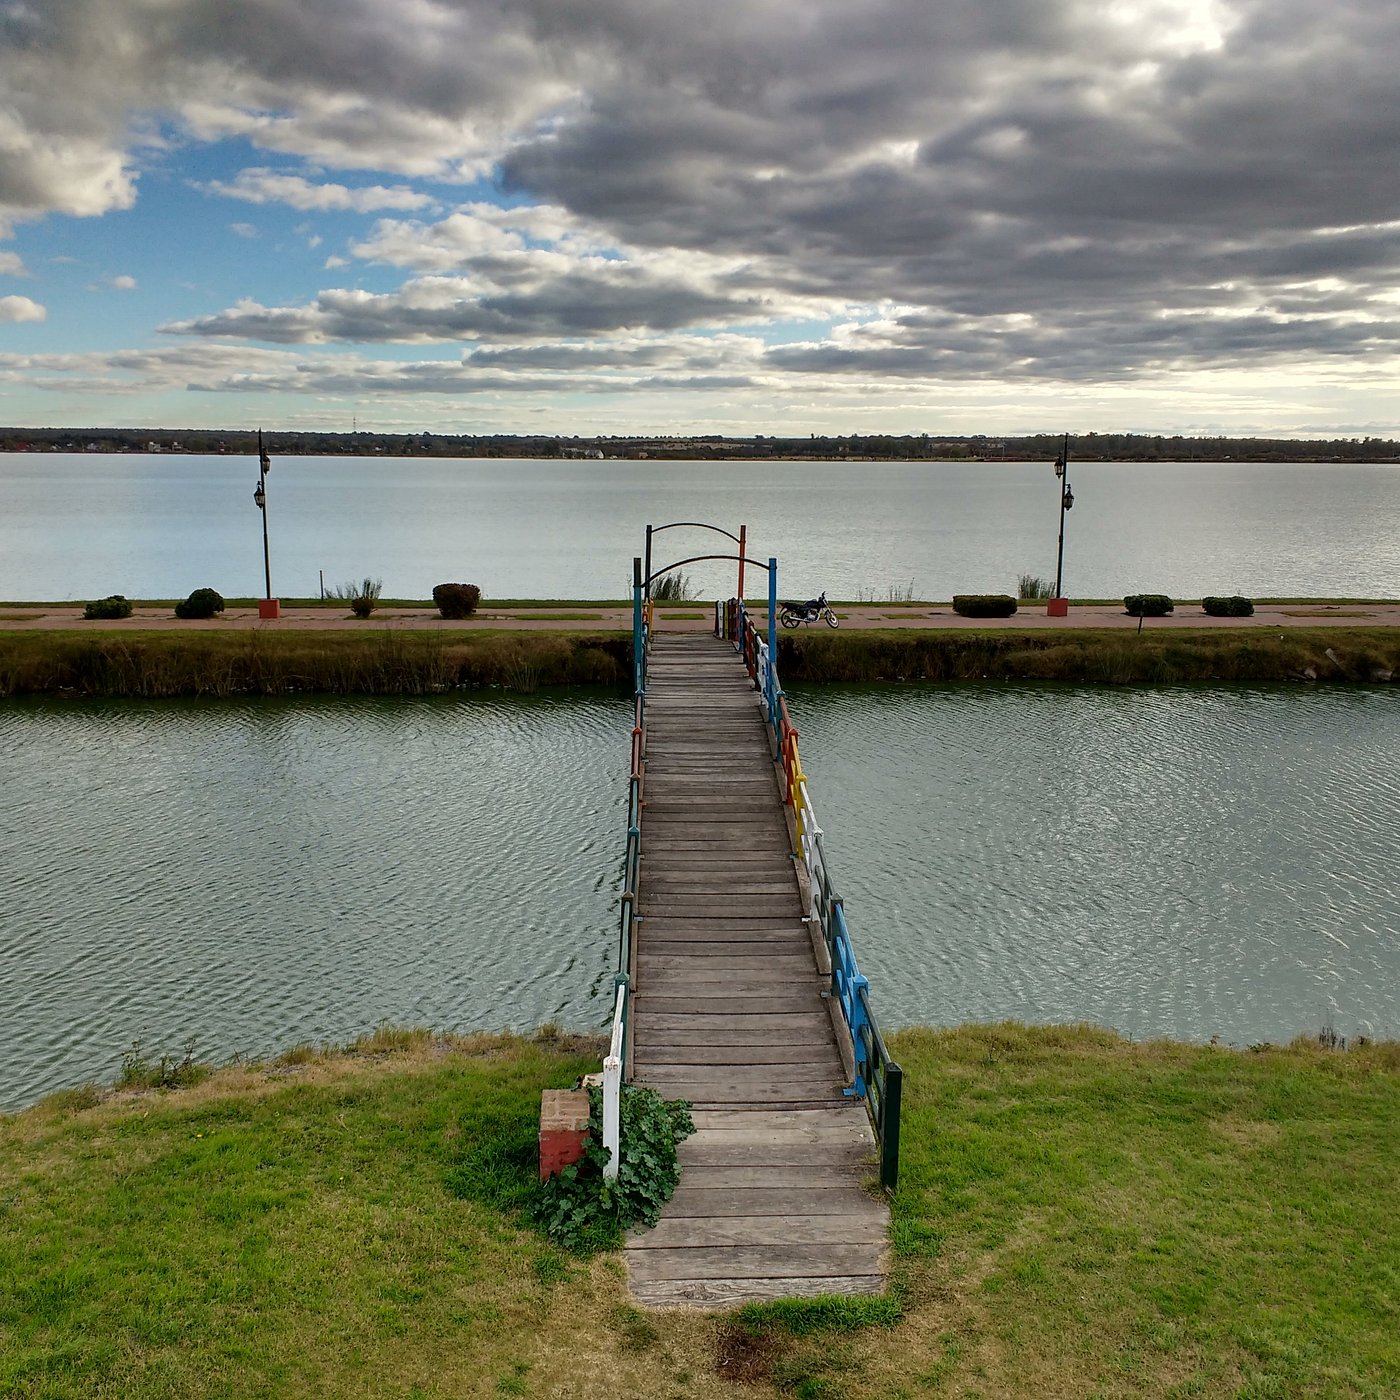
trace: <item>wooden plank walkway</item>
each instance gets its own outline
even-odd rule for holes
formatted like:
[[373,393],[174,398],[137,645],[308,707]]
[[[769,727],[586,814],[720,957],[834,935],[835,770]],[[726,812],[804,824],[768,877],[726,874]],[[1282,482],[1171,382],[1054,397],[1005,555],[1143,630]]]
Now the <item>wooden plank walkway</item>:
[[844,1071],[799,893],[784,809],[758,699],[733,647],[703,634],[656,635],[648,668],[646,715],[647,738],[638,911],[641,916],[631,1025],[633,1077],[669,1097],[690,1099],[698,1132],[681,1144],[682,1182],[655,1229],[630,1236],[625,1252],[632,1292],[643,1303],[719,1306],[786,1296],[878,1292],[885,1286],[888,1209],[862,1187],[873,1175],[874,1140],[863,1104],[843,1098]]

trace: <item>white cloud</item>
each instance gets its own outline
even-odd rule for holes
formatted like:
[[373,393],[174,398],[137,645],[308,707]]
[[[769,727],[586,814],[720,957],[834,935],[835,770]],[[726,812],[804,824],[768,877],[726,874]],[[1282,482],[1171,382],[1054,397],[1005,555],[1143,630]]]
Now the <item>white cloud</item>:
[[0,298],[0,323],[44,322],[48,312],[44,306],[25,296],[10,295]]
[[229,225],[230,230],[241,238],[248,239],[256,239],[259,235],[259,231],[254,225],[244,222],[234,222]]
[[252,168],[241,171],[233,182],[213,181],[197,187],[207,192],[256,204],[282,203],[302,211],[350,211],[362,213],[388,209],[415,210],[427,208],[435,202],[430,196],[401,185],[391,187],[380,185],[352,188],[338,183],[315,183],[300,176],[277,172],[266,168]]
[[122,274],[110,278],[107,285],[116,290],[134,290],[137,286],[137,280],[132,275]]
[[0,275],[20,277],[27,277],[29,273],[20,255],[9,251],[0,251]]

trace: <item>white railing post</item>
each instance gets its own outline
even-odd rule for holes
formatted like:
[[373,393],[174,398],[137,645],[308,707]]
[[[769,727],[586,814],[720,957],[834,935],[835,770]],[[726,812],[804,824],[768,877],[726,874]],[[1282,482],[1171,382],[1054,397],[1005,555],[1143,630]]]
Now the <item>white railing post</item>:
[[626,980],[619,980],[616,989],[617,998],[609,1053],[603,1062],[603,1145],[608,1154],[608,1161],[602,1170],[605,1180],[615,1180],[619,1174],[620,1158],[620,1108],[628,985]]

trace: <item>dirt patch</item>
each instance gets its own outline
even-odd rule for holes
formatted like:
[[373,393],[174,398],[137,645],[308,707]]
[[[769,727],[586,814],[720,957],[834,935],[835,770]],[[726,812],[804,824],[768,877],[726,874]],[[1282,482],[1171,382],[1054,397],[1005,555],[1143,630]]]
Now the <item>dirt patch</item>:
[[745,1385],[769,1385],[773,1383],[775,1366],[781,1360],[784,1348],[781,1338],[769,1332],[752,1333],[741,1325],[729,1323],[721,1326],[716,1339],[715,1373],[730,1383]]

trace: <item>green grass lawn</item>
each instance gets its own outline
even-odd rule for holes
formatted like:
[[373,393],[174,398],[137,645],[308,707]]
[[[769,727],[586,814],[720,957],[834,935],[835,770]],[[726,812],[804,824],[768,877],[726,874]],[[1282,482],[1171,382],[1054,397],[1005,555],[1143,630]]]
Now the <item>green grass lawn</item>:
[[895,1274],[887,1302],[746,1309],[738,1315],[647,1313],[630,1305],[617,1256],[574,1259],[496,1211],[452,1194],[453,1165],[536,1122],[539,1091],[596,1066],[599,1046],[558,1037],[449,1040],[382,1032],[350,1054],[289,1053],[281,1063],[230,1068],[182,1091],[108,1095],[76,1090],[0,1122],[0,1395],[19,1397],[537,1397],[1296,1396],[1394,1396],[1400,1382],[1400,1046],[1239,1050],[1125,1042],[1104,1031],[1001,1026],[898,1033],[892,1047],[907,1072],[901,1185],[893,1201]]

